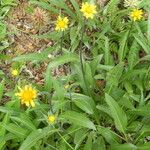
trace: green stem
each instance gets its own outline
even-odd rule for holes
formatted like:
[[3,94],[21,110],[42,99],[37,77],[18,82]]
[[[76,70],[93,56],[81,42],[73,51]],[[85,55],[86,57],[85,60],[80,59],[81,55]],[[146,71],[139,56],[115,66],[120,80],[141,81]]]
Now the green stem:
[[84,21],[81,33],[81,39],[79,47],[79,54],[80,62],[81,70],[84,82],[85,87],[86,89],[86,91],[89,95],[88,88],[86,82],[85,74],[84,70],[83,57],[83,48],[82,50],[83,44],[83,37],[85,29],[85,19]]
[[[75,150],[74,149],[66,140],[59,132],[60,131],[56,131],[57,133],[62,139],[71,149],[71,150]],[[54,125],[53,127],[55,128]]]
[[60,54],[62,55],[63,42],[64,35],[64,31],[62,31],[61,41],[60,46]]

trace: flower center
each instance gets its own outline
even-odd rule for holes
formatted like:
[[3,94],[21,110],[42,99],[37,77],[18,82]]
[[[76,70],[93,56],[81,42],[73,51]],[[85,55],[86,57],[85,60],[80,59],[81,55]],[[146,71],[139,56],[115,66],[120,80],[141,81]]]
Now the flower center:
[[33,99],[34,97],[34,93],[31,91],[27,91],[29,90],[25,91],[24,91],[22,95],[22,99],[24,99],[24,101],[29,101]]
[[90,6],[86,8],[85,11],[86,13],[91,14],[93,12]]
[[60,21],[59,23],[59,27],[64,28],[65,26],[65,22],[64,21]]

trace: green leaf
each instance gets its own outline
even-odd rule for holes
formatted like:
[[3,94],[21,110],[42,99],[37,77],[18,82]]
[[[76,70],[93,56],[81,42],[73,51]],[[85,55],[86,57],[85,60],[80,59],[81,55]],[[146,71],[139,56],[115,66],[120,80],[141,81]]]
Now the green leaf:
[[75,150],[79,149],[80,146],[83,142],[88,134],[88,129],[83,128],[79,130],[75,133],[74,137],[75,149]]
[[144,50],[147,54],[150,54],[150,51],[148,43],[146,43],[147,40],[139,35],[138,34],[134,34],[134,37],[135,39]]
[[104,57],[105,61],[105,65],[110,65],[110,56],[111,58],[110,53],[109,41],[108,37],[105,36],[105,48],[104,55],[105,53]]
[[5,37],[7,32],[6,31],[6,25],[1,22],[0,23],[0,40],[4,38]]
[[147,38],[149,42],[150,40],[150,12],[149,12],[148,16],[148,20],[147,29],[148,27],[147,34]]
[[126,46],[127,48],[127,41],[126,43],[129,33],[129,31],[125,32],[120,42],[120,47],[118,53],[119,61],[122,62],[125,56]]
[[93,100],[88,96],[81,94],[75,93],[71,93],[72,99],[72,100],[75,104],[75,105],[84,111],[89,114],[93,114],[94,113],[95,105]]
[[80,13],[80,9],[78,3],[77,4],[76,0],[70,0],[71,3],[76,11],[76,12],[78,15],[78,17],[77,18],[81,17]]
[[137,60],[138,62],[139,56],[140,47],[138,43],[136,43],[138,42],[134,40],[130,48],[130,50],[128,56],[128,60],[129,68],[132,69],[133,69],[133,68],[136,64]]
[[92,144],[93,146],[92,138],[92,134],[89,134],[89,135],[85,144],[84,149],[85,150],[92,150]]
[[31,132],[23,142],[19,149],[20,150],[29,150],[39,142],[39,140],[54,133],[58,131],[59,130],[54,129],[50,127],[46,127],[42,129],[38,129],[35,131]]
[[6,134],[6,130],[3,126],[3,125],[7,125],[9,123],[10,119],[9,114],[6,114],[3,118],[2,122],[0,122],[0,149],[2,149],[6,143],[6,141],[4,137]]
[[53,62],[50,62],[47,68],[47,70],[49,70],[60,65],[62,65],[69,62],[77,62],[78,60],[78,59],[77,55],[76,55],[72,53],[67,53],[59,57],[56,57],[56,58],[51,61]]
[[3,80],[0,84],[0,102],[1,100],[3,95],[4,87],[4,83]]
[[112,11],[116,10],[116,8],[117,4],[121,1],[119,0],[110,0],[106,7],[106,11],[107,13],[111,13]]
[[48,10],[57,14],[58,12],[59,14],[59,10],[53,7],[52,8],[52,4],[50,7],[47,3],[43,2],[40,2],[35,0],[30,0],[30,3],[33,4],[37,5],[43,8],[44,9]]
[[11,123],[10,124],[4,125],[3,126],[5,129],[14,134],[18,137],[23,138],[25,138],[27,134],[27,130],[26,130],[23,128],[15,124]]
[[105,139],[109,144],[119,143],[122,141],[120,139],[115,132],[111,131],[109,128],[105,128],[105,127],[100,126],[96,129],[98,129],[98,133],[100,133]]
[[97,137],[93,143],[92,150],[97,150],[95,149],[99,148],[99,150],[106,150],[105,142],[102,136],[98,136],[100,137]]
[[145,143],[140,146],[138,146],[138,150],[149,150],[150,148],[150,142],[146,143]]
[[114,67],[108,72],[106,77],[107,85],[108,86],[118,86],[120,79],[121,78],[124,67],[124,63],[123,62],[119,64]]
[[137,147],[134,145],[130,143],[127,143],[123,144],[116,144],[111,146],[110,150],[137,150]]
[[116,128],[121,132],[125,134],[125,132],[127,124],[127,118],[125,113],[120,107],[118,104],[112,97],[105,93],[105,97],[106,101],[109,106],[111,113],[112,116],[114,120]]
[[86,116],[86,115],[73,111],[65,111],[67,112],[63,112],[65,113],[60,116],[60,118],[66,119],[70,121],[68,122],[74,123],[72,124],[80,126],[91,129],[96,130],[95,125],[94,126],[93,122],[90,121]]
[[70,16],[75,19],[76,17],[75,13],[72,13],[74,12],[70,9],[69,8],[65,3],[64,0],[56,0],[58,1],[54,0],[50,0],[50,2],[53,6],[54,5],[59,8],[64,10],[64,12],[65,12]]
[[49,53],[53,51],[53,48],[51,47],[46,49],[40,53],[34,53],[22,55],[17,57],[13,58],[13,61],[35,61],[33,60],[39,61],[43,61],[48,60],[48,54],[51,54]]
[[50,62],[47,68],[45,78],[45,89],[46,91],[50,91],[52,87],[52,80],[51,69],[53,69],[53,68],[58,66],[61,65],[62,65],[69,62],[74,62],[78,61],[78,59],[77,55],[76,55],[72,53],[68,53],[66,54],[62,55],[64,56],[57,57],[52,60],[52,62]]
[[36,130],[36,128],[32,122],[27,115],[26,115],[22,113],[21,115],[17,117],[13,116],[11,116],[11,119],[20,123],[24,125],[25,126],[27,126],[25,127],[31,130]]

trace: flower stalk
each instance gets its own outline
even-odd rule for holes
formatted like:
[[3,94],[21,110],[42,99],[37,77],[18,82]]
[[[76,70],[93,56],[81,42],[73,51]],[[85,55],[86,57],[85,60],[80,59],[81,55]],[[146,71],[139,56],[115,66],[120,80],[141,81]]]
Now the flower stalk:
[[85,30],[85,24],[86,26],[85,21],[86,21],[84,18],[84,20],[81,33],[81,39],[79,47],[79,54],[80,62],[81,70],[83,78],[84,83],[86,90],[86,91],[89,95],[88,88],[86,82],[85,74],[83,60],[83,48],[82,50],[83,44],[83,37]]
[[63,44],[64,32],[63,30],[62,32],[61,40],[60,47],[60,53],[62,56],[63,50],[62,52]]

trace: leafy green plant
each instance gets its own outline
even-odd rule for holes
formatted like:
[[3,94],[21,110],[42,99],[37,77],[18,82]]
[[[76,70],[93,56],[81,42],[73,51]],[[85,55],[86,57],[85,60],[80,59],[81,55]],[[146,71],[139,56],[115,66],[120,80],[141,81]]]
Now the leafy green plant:
[[[101,150],[115,150],[119,149],[130,150],[150,150],[150,144],[149,140],[150,130],[150,105],[149,101],[150,97],[150,75],[149,58],[150,18],[145,16],[141,17],[139,21],[135,21],[128,15],[132,12],[132,8],[125,8],[119,0],[110,0],[104,7],[99,8],[97,4],[96,13],[92,19],[86,18],[80,10],[80,4],[75,0],[67,0],[71,6],[70,8],[64,0],[50,0],[42,1],[30,0],[30,4],[41,7],[53,13],[68,17],[70,26],[61,31],[62,26],[60,26],[60,31],[56,31],[34,36],[34,38],[47,39],[53,40],[55,44],[51,47],[44,50],[40,53],[34,53],[26,54],[13,58],[11,62],[24,64],[24,62],[36,64],[43,62],[47,62],[47,68],[44,73],[44,81],[43,86],[33,82],[26,77],[19,75],[13,81],[9,83],[9,79],[2,80],[0,84],[0,101],[6,97],[10,100],[0,107],[0,149],[39,150],[92,150],[96,149]],[[36,107],[27,107],[22,104],[27,98],[23,94],[24,99],[20,101],[16,94],[21,87],[30,83],[35,86],[37,93]],[[70,72],[57,77],[53,76],[52,70],[58,67],[66,66],[69,68]],[[149,5],[149,0],[140,3],[139,7],[145,11],[145,15],[150,10]],[[49,59],[48,54],[56,52],[58,56]],[[11,85],[11,90],[6,92],[6,85]],[[0,80],[5,75],[0,72]],[[48,116],[54,117],[48,120]]]

